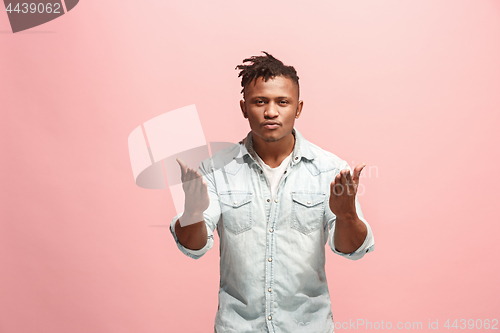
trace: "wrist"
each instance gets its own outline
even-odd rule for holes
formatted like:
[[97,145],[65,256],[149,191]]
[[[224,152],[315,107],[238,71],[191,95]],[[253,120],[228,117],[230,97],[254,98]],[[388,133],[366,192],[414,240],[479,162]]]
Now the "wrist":
[[183,227],[199,222],[204,221],[203,212],[199,213],[191,212],[184,212],[180,218],[179,219],[179,223],[181,227]]
[[352,224],[357,222],[358,221],[358,217],[356,212],[346,212],[348,213],[337,214],[336,217],[336,222]]

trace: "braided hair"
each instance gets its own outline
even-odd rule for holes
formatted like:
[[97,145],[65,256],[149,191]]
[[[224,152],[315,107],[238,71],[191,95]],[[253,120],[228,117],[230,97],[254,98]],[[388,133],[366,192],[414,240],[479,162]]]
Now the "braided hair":
[[[299,88],[299,78],[295,69],[293,66],[287,66],[283,64],[283,62],[277,59],[270,54],[264,51],[262,51],[266,56],[253,56],[243,60],[243,64],[235,67],[240,70],[238,77],[242,77],[241,82],[242,89],[240,93],[243,93],[246,86],[255,79],[255,85],[257,78],[262,77],[266,83],[271,78],[278,76],[284,76],[290,78]],[[252,63],[247,65],[243,65],[247,62]]]

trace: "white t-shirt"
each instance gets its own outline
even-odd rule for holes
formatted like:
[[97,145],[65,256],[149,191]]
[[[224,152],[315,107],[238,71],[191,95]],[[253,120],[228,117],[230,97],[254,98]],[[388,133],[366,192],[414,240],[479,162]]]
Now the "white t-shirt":
[[274,199],[281,179],[286,169],[289,164],[293,151],[283,161],[278,167],[272,168],[265,163],[255,151],[255,156],[257,161],[262,168],[266,177],[267,178],[271,188],[271,193],[272,199]]

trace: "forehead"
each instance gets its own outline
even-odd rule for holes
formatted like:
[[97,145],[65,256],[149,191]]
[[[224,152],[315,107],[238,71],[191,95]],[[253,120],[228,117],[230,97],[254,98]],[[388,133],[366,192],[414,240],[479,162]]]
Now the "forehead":
[[260,77],[248,83],[244,90],[244,95],[249,97],[250,96],[270,96],[283,97],[287,96],[290,97],[294,97],[298,95],[298,86],[294,83],[292,79],[284,76],[277,76],[266,81],[265,82],[263,77]]

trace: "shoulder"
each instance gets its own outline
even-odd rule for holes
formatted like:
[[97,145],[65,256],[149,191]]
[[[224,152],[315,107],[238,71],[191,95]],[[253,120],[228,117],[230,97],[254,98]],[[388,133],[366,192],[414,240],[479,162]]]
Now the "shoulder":
[[319,172],[335,171],[339,171],[349,167],[348,163],[333,153],[328,151],[321,148],[317,145],[305,140],[306,143],[311,152],[314,157],[314,159],[310,161],[312,166]]
[[235,163],[237,163],[236,158],[242,154],[240,154],[243,145],[241,141],[239,143],[235,144],[223,149],[221,149],[216,152],[210,157],[206,159],[200,163],[200,170],[205,171],[212,171],[228,167]]

